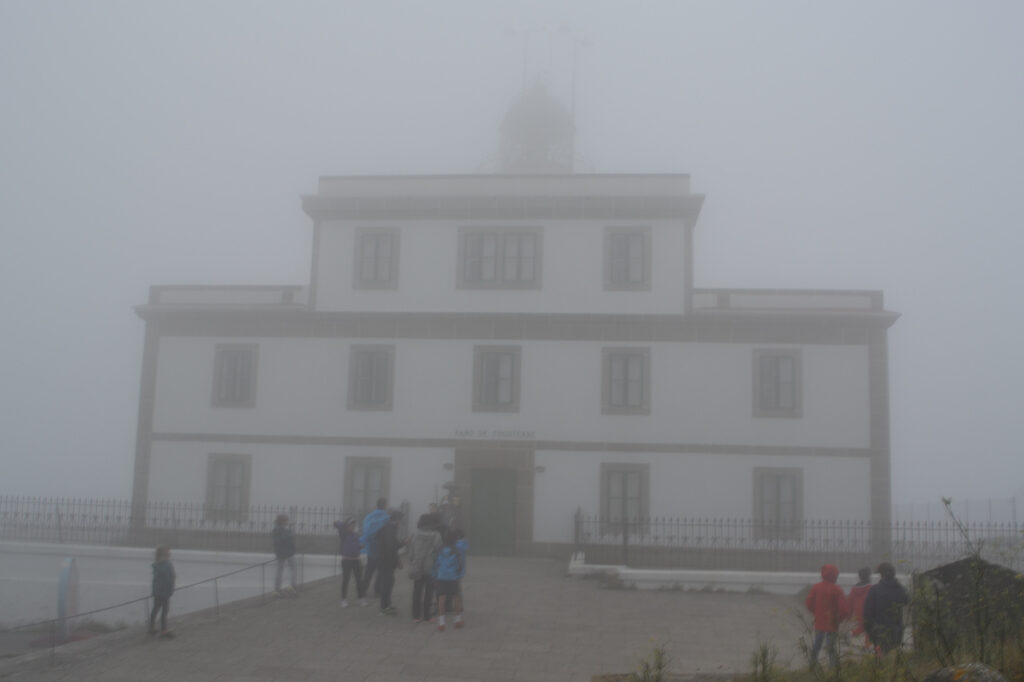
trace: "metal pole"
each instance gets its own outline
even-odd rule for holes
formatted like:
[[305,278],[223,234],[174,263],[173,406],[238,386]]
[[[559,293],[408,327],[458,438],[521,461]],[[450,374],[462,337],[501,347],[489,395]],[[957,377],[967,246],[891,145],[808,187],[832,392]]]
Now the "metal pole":
[[219,595],[218,580],[216,577],[214,580],[215,606],[215,614],[219,619]]
[[581,507],[578,507],[574,516],[574,552],[580,552],[581,528]]
[[261,565],[261,603],[265,603],[266,598],[265,581],[265,574],[266,562]]

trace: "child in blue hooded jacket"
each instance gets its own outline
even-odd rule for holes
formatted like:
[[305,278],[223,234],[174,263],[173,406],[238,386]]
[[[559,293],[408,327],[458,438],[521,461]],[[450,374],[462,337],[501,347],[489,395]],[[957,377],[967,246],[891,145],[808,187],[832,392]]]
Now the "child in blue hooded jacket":
[[455,628],[463,627],[461,603],[459,596],[459,581],[464,572],[464,565],[459,552],[456,548],[456,536],[455,532],[449,532],[445,539],[445,544],[438,553],[434,566],[434,576],[436,583],[436,590],[438,597],[438,610],[439,614],[438,631],[444,631],[446,627],[445,621],[446,605],[451,598],[456,613],[455,618]]

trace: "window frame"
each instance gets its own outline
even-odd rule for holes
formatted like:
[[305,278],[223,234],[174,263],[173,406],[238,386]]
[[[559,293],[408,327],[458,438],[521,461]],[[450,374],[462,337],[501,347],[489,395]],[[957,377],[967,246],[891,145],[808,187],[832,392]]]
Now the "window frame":
[[[217,343],[214,348],[213,379],[211,401],[211,407],[218,408],[233,408],[250,409],[255,407],[258,383],[259,345],[255,343]],[[222,386],[227,379],[226,374],[229,370],[226,364],[225,355],[239,351],[246,351],[250,352],[249,363],[249,377],[248,394],[241,399],[226,396]]]
[[[360,523],[366,514],[376,508],[376,497],[383,497],[390,500],[390,484],[392,459],[388,457],[372,456],[346,456],[345,461],[343,510],[346,517],[356,517]],[[355,503],[355,470],[357,466],[371,467],[383,469],[381,488],[375,495],[370,495],[371,499],[364,500],[364,509],[359,509]],[[367,497],[368,489],[363,489],[363,496]]]
[[[753,535],[756,540],[801,540],[803,536],[803,504],[804,498],[803,469],[796,467],[753,467]],[[783,477],[791,478],[793,482],[794,498],[792,503],[794,507],[792,526],[786,528],[778,523],[781,509],[776,511],[774,522],[770,524],[765,516],[764,509],[765,502],[763,481],[769,477],[779,480]]]
[[[364,227],[356,229],[353,253],[353,289],[360,290],[394,290],[398,288],[398,271],[400,259],[400,230],[396,227]],[[390,251],[388,263],[389,271],[389,276],[386,280],[378,277],[367,277],[364,271],[364,262],[363,253],[365,244],[372,240],[375,244],[374,265],[375,275],[381,264],[377,251],[383,239],[388,239]]]
[[[610,489],[612,476],[616,474],[639,474],[639,503],[640,511],[635,522],[631,527],[634,531],[642,534],[646,532],[649,517],[650,491],[650,463],[601,462],[600,471],[600,484],[601,534],[617,534],[622,532],[622,519],[612,516],[612,499]],[[624,499],[629,496],[623,494]]]
[[[248,520],[251,506],[250,499],[252,463],[252,455],[237,453],[209,453],[207,459],[206,488],[206,503],[204,507],[204,517],[205,521],[226,522],[244,522]],[[218,486],[215,479],[215,469],[221,465],[228,467],[227,476],[230,480],[230,467],[237,466],[241,468],[241,480],[238,496],[239,500],[236,508],[230,505],[229,498],[230,482],[225,483],[225,505],[221,508],[216,502]]]
[[[798,348],[755,348],[752,355],[753,381],[752,408],[754,418],[799,418],[803,416],[803,384],[802,351]],[[777,403],[781,392],[781,384],[776,385],[773,392],[776,404],[766,404],[762,399],[762,392],[769,389],[765,385],[762,363],[773,360],[788,360],[792,362],[792,392],[792,407],[779,407]]]
[[[610,226],[605,228],[604,241],[604,291],[650,291],[652,279],[652,229],[648,226]],[[615,273],[614,243],[617,239],[623,237],[627,238],[627,249],[629,238],[640,237],[642,250],[640,265],[642,269],[642,276],[640,281],[632,283],[629,279],[629,257],[627,253],[626,277],[623,282],[614,277]]]
[[[458,239],[458,259],[457,288],[471,290],[536,290],[542,288],[543,261],[543,228],[536,226],[521,226],[487,227],[464,226],[459,228]],[[507,251],[506,239],[512,237],[521,237],[527,235],[533,237],[534,248],[533,259],[533,277],[529,280],[507,280],[505,276]],[[494,257],[494,281],[469,278],[471,269],[468,263],[471,249],[469,243],[473,237],[493,236],[496,240]]]
[[[520,411],[521,387],[521,347],[506,345],[479,345],[474,347],[473,369],[472,412],[493,412],[514,413]],[[485,363],[488,355],[507,354],[512,356],[512,370],[509,379],[511,383],[510,388],[511,397],[508,404],[485,402]]]
[[[363,411],[393,411],[394,395],[395,367],[395,346],[386,344],[355,344],[349,347],[347,409]],[[379,403],[360,401],[358,395],[359,367],[360,357],[369,354],[386,358],[387,374],[384,388],[387,398]],[[371,381],[375,380],[371,375]]]
[[[651,411],[651,349],[647,347],[608,347],[602,348],[602,414],[611,415],[649,415]],[[632,357],[639,357],[642,361],[643,374],[642,378],[643,384],[641,391],[641,404],[636,406],[625,405],[621,406],[612,404],[612,397],[614,393],[612,385],[613,377],[612,362],[619,356]]]

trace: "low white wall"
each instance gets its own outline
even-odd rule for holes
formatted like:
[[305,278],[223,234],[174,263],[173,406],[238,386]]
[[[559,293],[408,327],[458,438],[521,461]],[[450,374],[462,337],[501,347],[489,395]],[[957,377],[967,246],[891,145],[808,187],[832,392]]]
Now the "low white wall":
[[[775,594],[794,595],[822,580],[820,574],[807,572],[774,572],[719,570],[634,569],[625,566],[585,564],[585,555],[581,552],[573,555],[569,563],[568,574],[573,577],[605,577],[628,589],[712,591],[717,592],[765,592]],[[857,573],[840,573],[836,583],[846,592],[858,582]],[[910,575],[901,575],[897,578],[906,586],[910,586]]]
[[[9,627],[57,617],[57,595],[60,570],[63,561],[69,557],[75,557],[79,576],[79,613],[150,595],[153,554],[152,549],[20,542],[0,542],[0,626]],[[171,600],[170,617],[212,607],[218,597],[220,604],[272,591],[276,565],[252,569],[218,580],[215,591],[213,582],[180,591],[181,587],[272,559],[272,554],[236,553],[173,549],[171,558],[176,571],[178,589]],[[300,583],[335,575],[335,557],[298,555],[296,560]],[[142,622],[147,618],[146,601],[88,616],[100,622],[132,624]]]

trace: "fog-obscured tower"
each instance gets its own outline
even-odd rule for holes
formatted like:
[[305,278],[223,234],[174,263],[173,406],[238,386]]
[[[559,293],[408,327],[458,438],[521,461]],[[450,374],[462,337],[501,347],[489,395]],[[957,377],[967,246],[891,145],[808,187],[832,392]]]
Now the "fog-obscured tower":
[[506,174],[567,174],[573,172],[575,126],[571,113],[553,96],[542,82],[538,81],[534,86],[523,91],[512,103],[500,127],[501,142],[498,172]]

